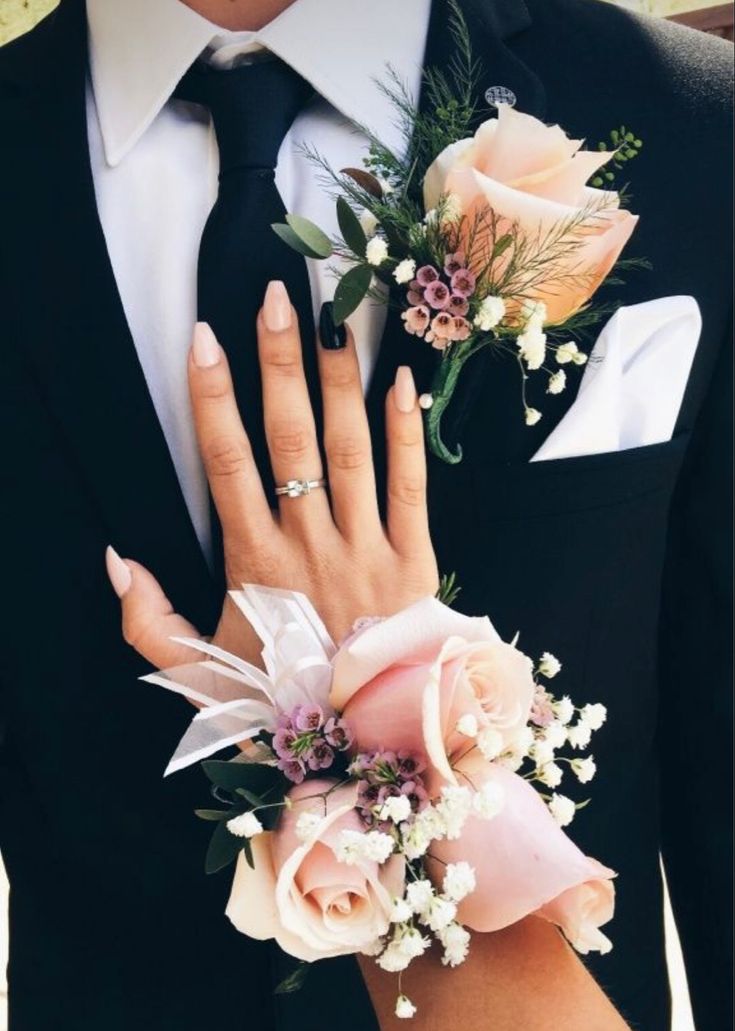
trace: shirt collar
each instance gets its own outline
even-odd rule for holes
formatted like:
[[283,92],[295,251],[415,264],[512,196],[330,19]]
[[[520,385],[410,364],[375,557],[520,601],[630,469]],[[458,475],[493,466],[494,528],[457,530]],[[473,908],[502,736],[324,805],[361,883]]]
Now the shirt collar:
[[[395,24],[395,0],[339,0],[298,0],[256,35],[253,39],[293,67],[333,106],[353,122],[371,129],[390,147],[398,144],[395,110],[376,82],[384,79],[389,64],[414,92],[418,89],[432,0],[401,0],[401,30],[387,31],[385,26]],[[176,0],[125,0],[87,0],[92,84],[107,163],[114,166],[124,158],[157,116],[187,69],[223,30]]]

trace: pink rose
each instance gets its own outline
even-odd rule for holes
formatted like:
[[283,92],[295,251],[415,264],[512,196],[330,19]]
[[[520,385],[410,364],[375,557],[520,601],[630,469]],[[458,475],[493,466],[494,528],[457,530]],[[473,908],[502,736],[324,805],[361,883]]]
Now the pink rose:
[[510,746],[527,723],[535,690],[531,661],[515,648],[501,641],[488,619],[463,616],[440,604],[435,598],[425,598],[400,613],[364,630],[346,642],[335,656],[331,704],[342,713],[352,730],[357,751],[406,750],[424,755],[442,781],[456,782],[451,765],[476,742],[457,730],[457,723],[465,716],[474,717],[479,730],[494,730],[502,747]]
[[[357,800],[357,784],[334,789],[325,801],[311,796],[328,791],[336,781],[314,779],[293,788],[288,797],[294,805],[285,811],[276,831],[263,833],[251,839],[254,869],[240,855],[226,913],[238,931],[258,940],[275,939],[284,952],[308,962],[339,955],[355,953],[369,946],[388,931],[393,898],[403,896],[405,873],[404,857],[392,854],[384,864],[363,860],[349,866],[336,858],[339,837],[344,830],[364,832],[364,827],[354,807]],[[305,841],[296,834],[297,819],[304,813],[316,814],[320,820]]]
[[[588,301],[612,269],[637,224],[637,217],[621,209],[618,193],[588,188],[587,181],[612,158],[612,153],[581,151],[582,141],[570,140],[558,126],[549,127],[536,119],[501,104],[497,118],[483,122],[473,138],[463,139],[445,149],[428,169],[423,186],[426,211],[435,208],[442,194],[454,196],[466,220],[463,227],[468,237],[476,215],[489,208],[500,220],[500,233],[507,232],[514,223],[532,239],[552,231],[562,223],[593,210],[577,230],[579,245],[568,249],[556,263],[554,282],[524,293],[524,299],[542,301],[548,306],[548,323],[558,323],[568,318]],[[489,258],[480,233],[480,252],[473,253],[471,264],[482,267]]]
[[460,783],[469,784],[476,791],[489,781],[502,789],[504,801],[501,811],[489,821],[473,815],[466,821],[460,839],[432,842],[431,854],[438,862],[428,865],[431,875],[438,885],[443,877],[444,863],[467,861],[475,870],[477,888],[459,904],[458,919],[469,928],[482,932],[499,930],[533,914],[557,924],[574,947],[582,952],[610,950],[610,942],[598,928],[612,918],[614,910],[614,872],[584,855],[559,827],[536,790],[520,776],[499,765],[485,762],[476,752],[462,758],[457,769]]

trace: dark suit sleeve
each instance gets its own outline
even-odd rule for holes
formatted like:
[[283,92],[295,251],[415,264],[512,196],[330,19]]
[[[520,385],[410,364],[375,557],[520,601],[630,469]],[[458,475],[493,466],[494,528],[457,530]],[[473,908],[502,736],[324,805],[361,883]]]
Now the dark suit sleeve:
[[659,744],[661,772],[663,857],[673,905],[684,952],[697,1031],[732,1027],[730,981],[732,970],[730,926],[732,857],[731,853],[732,603],[730,575],[732,567],[732,333],[725,339],[705,401],[696,424],[672,508],[664,584],[660,662]]

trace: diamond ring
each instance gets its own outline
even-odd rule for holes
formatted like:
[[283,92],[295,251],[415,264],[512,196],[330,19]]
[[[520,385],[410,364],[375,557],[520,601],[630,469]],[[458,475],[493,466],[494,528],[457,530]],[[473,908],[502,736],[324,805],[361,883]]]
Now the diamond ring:
[[276,496],[285,496],[291,498],[298,498],[309,494],[314,490],[321,488],[325,488],[327,483],[326,479],[322,479],[308,480],[294,479],[287,481],[283,486],[276,486],[275,491]]

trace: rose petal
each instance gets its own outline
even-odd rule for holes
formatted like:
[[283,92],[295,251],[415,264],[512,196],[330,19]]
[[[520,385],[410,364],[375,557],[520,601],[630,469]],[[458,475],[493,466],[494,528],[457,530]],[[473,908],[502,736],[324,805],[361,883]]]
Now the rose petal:
[[[460,839],[452,841],[441,840],[432,844],[432,855],[442,863],[465,861],[475,868],[478,887],[460,905],[458,919],[472,929],[485,932],[506,927],[539,910],[570,889],[592,881],[614,878],[614,872],[585,856],[558,826],[535,789],[521,777],[500,766],[486,762],[474,751],[459,762],[458,770],[471,786],[477,789],[489,780],[503,788],[505,803],[500,813],[489,822],[473,815],[468,819]],[[431,873],[440,881],[444,867],[437,864]]]
[[354,637],[339,649],[334,662],[334,676],[330,702],[340,712],[360,687],[394,664],[431,659],[448,637],[456,635],[471,641],[494,641],[499,639],[490,621],[484,617],[468,617],[450,609],[429,596],[415,603],[396,615],[369,627]]

